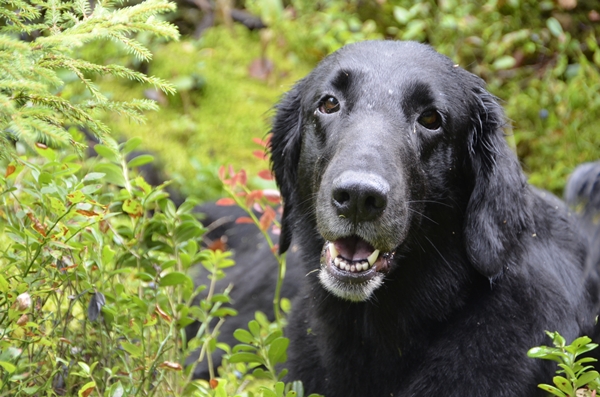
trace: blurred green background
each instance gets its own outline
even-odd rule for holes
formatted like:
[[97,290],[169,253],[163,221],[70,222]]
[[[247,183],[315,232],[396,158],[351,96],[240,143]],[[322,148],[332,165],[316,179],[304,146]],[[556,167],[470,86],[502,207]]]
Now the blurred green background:
[[[202,199],[212,199],[221,194],[216,172],[220,165],[233,164],[236,169],[243,167],[251,173],[267,167],[251,153],[261,148],[251,141],[253,137],[263,138],[268,131],[273,106],[295,81],[306,75],[324,56],[348,43],[368,39],[416,40],[430,44],[462,66],[485,79],[491,92],[502,100],[514,130],[508,141],[513,144],[532,183],[560,194],[568,175],[578,163],[600,159],[600,3],[596,0],[501,0],[479,1],[447,0],[413,2],[401,0],[246,0],[179,0],[177,14],[168,16],[179,28],[184,37],[178,42],[148,43],[156,55],[150,64],[128,65],[171,81],[178,89],[178,95],[167,97],[153,90],[106,79],[101,86],[116,99],[133,95],[155,99],[160,103],[161,111],[148,114],[148,123],[139,126],[119,117],[106,120],[115,132],[124,137],[141,136],[146,148],[158,154],[167,173],[179,183],[184,194],[192,194]],[[86,50],[84,56],[104,62],[118,62],[123,54],[111,45],[104,44]],[[87,95],[82,91],[70,95]]]

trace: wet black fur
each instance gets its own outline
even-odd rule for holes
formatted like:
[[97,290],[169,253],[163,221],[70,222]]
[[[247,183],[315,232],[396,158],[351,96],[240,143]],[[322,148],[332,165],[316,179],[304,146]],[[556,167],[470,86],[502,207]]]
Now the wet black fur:
[[[551,381],[554,365],[525,356],[530,347],[550,343],[544,330],[559,331],[568,341],[584,333],[591,334],[598,307],[598,275],[595,267],[598,263],[598,250],[590,258],[590,247],[599,247],[598,224],[583,229],[562,202],[550,194],[529,186],[517,159],[504,139],[505,118],[497,100],[484,89],[484,82],[425,45],[407,42],[364,42],[346,47],[325,59],[312,73],[296,84],[277,106],[271,139],[272,166],[285,203],[280,246],[283,252],[293,244],[299,248],[300,259],[288,265],[302,267],[301,290],[294,302],[287,334],[290,338],[288,379],[302,379],[308,392],[318,392],[330,397],[447,396],[524,396],[543,395],[535,385]],[[347,169],[379,175],[393,186],[388,204],[379,222],[393,226],[400,232],[376,231],[383,244],[397,241],[395,267],[367,302],[355,303],[339,299],[324,290],[316,275],[325,233],[335,234],[349,223],[336,217],[326,193],[334,177]],[[422,111],[435,108],[444,116],[441,131],[428,131],[416,122]],[[341,103],[339,112],[326,115],[316,112],[323,97],[333,94]]]

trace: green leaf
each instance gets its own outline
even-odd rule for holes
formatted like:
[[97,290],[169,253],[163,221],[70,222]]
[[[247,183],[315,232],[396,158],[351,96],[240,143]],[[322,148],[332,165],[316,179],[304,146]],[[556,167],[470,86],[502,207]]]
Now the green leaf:
[[109,397],[123,397],[124,395],[124,389],[120,381],[117,381],[117,382],[111,385],[109,391]]
[[567,394],[564,393],[555,387],[550,385],[544,384],[539,384],[538,386],[539,388],[552,394],[559,397],[568,397]]
[[150,163],[154,161],[154,156],[146,154],[144,154],[135,157],[128,162],[127,165],[129,168],[133,168],[141,166]]
[[107,146],[100,144],[95,144],[94,149],[98,155],[110,161],[115,163],[119,163],[120,161],[120,155]]
[[574,391],[573,386],[570,381],[565,378],[561,376],[557,376],[553,377],[553,382],[560,390],[564,392],[568,395],[573,395]]
[[595,380],[599,377],[600,374],[596,371],[589,371],[579,376],[575,384],[576,388],[578,388],[582,387]]
[[204,230],[197,221],[186,221],[181,224],[177,226],[174,232],[174,238],[177,243],[187,242],[185,241],[191,240],[199,236],[203,233]]
[[90,375],[91,373],[90,368],[87,363],[83,362],[78,362],[78,364],[82,369],[86,375]]
[[496,70],[502,70],[509,69],[515,66],[516,65],[516,61],[514,57],[509,55],[505,55],[495,60],[492,66]]
[[82,202],[86,199],[85,195],[80,191],[78,190],[67,194],[67,198],[70,203],[75,204]]
[[558,37],[563,36],[564,32],[560,23],[556,18],[552,17],[551,17],[547,19],[546,24],[548,28],[553,36]]
[[222,307],[216,310],[212,311],[211,310],[211,315],[215,317],[237,316],[238,312],[236,310],[230,307]]
[[122,341],[124,342],[121,342],[121,347],[132,356],[135,357],[140,357],[142,353],[142,351],[141,347],[126,341]]
[[227,303],[231,301],[230,297],[226,294],[214,294],[211,298],[211,302],[215,303],[219,302],[223,303]]
[[139,147],[143,140],[139,137],[133,137],[123,144],[121,151],[124,155],[128,154],[134,150],[138,147]]
[[179,272],[172,272],[167,274],[161,278],[159,284],[161,287],[179,285],[185,285],[183,284],[193,285],[193,282],[189,276],[183,273]]
[[259,323],[255,320],[251,320],[248,324],[248,328],[252,334],[256,339],[260,339],[260,327]]
[[105,181],[121,187],[125,186],[125,180],[122,169],[116,165],[111,163],[100,163],[95,166],[94,169],[97,172],[105,174]]
[[244,329],[236,329],[233,334],[233,335],[239,342],[250,344],[254,342],[254,338],[251,333]]
[[198,201],[192,198],[187,198],[184,203],[181,204],[177,210],[177,214],[180,215],[186,213],[188,213],[194,208],[198,205]]
[[266,364],[262,358],[256,354],[247,352],[237,352],[239,353],[235,353],[230,356],[228,361],[231,363],[258,363],[262,365],[266,365]]
[[97,180],[104,178],[105,174],[104,173],[96,172],[93,172],[86,174],[82,181],[85,182],[87,182]]
[[108,245],[105,245],[102,250],[102,255],[101,260],[102,258],[102,264],[105,266],[112,262],[113,259],[115,255],[115,251]]
[[9,285],[7,281],[4,277],[4,276],[0,274],[0,292],[5,293],[8,291],[9,287]]
[[16,366],[13,364],[8,362],[2,361],[0,361],[0,366],[10,374],[11,374],[16,370]]
[[274,340],[282,336],[283,334],[282,330],[280,329],[276,329],[268,335],[266,339],[264,340],[264,344],[267,345],[271,344]]
[[289,314],[291,310],[291,302],[289,299],[285,298],[281,298],[280,302],[280,306],[282,311],[287,314]]
[[261,386],[260,389],[262,393],[263,397],[278,397],[276,393],[269,389],[263,386]]
[[268,350],[268,359],[272,364],[276,364],[285,362],[287,358],[286,352],[289,345],[289,339],[287,338],[281,337],[276,339],[269,345]]
[[87,195],[94,193],[102,188],[104,186],[101,184],[89,184],[91,185],[87,185],[82,188],[81,187],[81,192]]

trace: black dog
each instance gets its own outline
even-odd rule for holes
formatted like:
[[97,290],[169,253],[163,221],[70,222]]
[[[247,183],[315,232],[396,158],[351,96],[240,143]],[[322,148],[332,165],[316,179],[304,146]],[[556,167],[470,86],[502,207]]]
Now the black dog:
[[[503,138],[504,114],[494,97],[485,90],[483,81],[427,46],[409,42],[363,42],[346,47],[325,59],[315,70],[293,88],[278,105],[271,140],[272,166],[285,203],[280,246],[284,252],[292,242],[299,247],[304,278],[287,330],[291,341],[288,357],[289,378],[302,380],[307,390],[331,397],[446,396],[530,396],[542,393],[535,385],[552,380],[553,363],[527,358],[528,348],[549,343],[544,330],[558,331],[568,340],[592,332],[598,305],[599,226],[588,218],[583,228],[560,200],[528,185],[518,161]],[[598,195],[600,180],[594,189],[579,188],[583,195]]]

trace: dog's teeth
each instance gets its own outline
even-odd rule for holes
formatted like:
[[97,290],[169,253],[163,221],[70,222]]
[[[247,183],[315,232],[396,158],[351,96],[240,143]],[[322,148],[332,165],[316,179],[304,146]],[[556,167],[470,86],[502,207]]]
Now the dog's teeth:
[[335,266],[339,268],[340,266],[341,261],[340,257],[336,257],[335,256],[334,261]]
[[331,258],[335,258],[339,256],[339,252],[337,250],[334,245],[334,243],[330,242],[328,246]]
[[380,251],[378,250],[374,250],[372,254],[367,258],[369,265],[373,265],[377,259],[379,255]]
[[355,272],[356,272],[357,268],[357,265],[351,265],[350,270],[350,271]]

